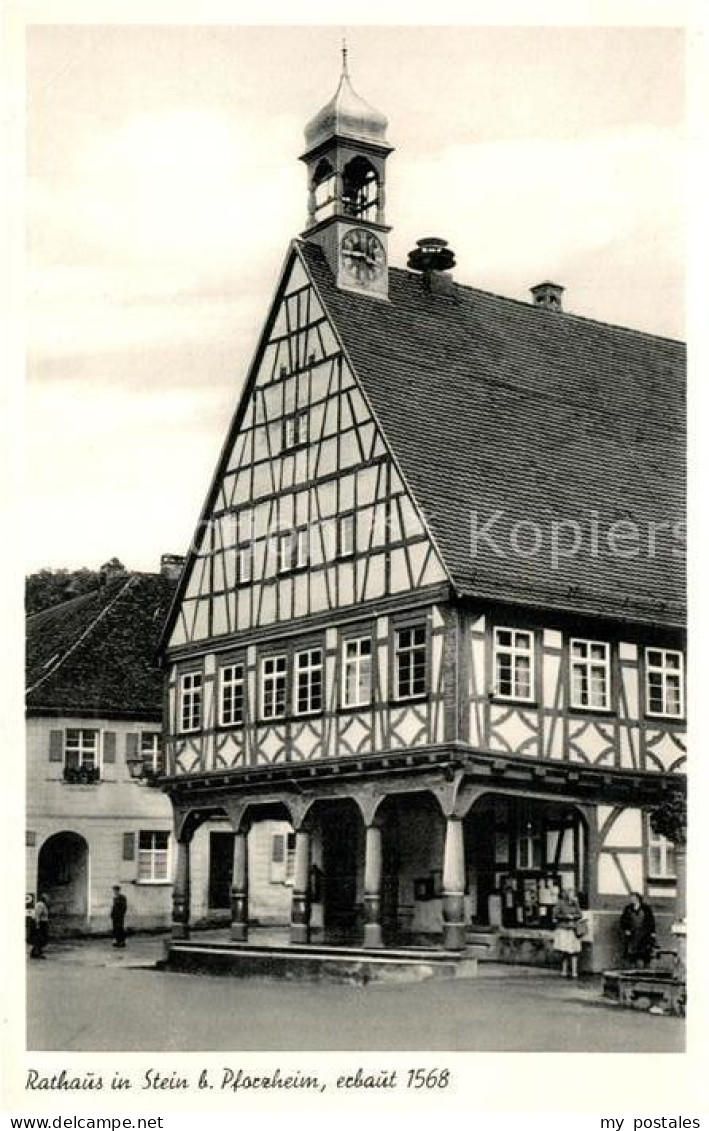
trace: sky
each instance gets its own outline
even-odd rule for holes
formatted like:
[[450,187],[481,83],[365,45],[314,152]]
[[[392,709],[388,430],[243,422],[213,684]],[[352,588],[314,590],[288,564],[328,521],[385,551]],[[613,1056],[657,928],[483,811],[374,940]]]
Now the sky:
[[[290,240],[305,227],[306,195],[302,128],[331,96],[339,79],[341,27],[38,26],[27,36],[27,509],[42,519],[27,526],[26,567],[93,567],[116,555],[131,569],[157,570],[162,552],[182,553],[189,544]],[[683,32],[672,28],[600,28],[357,27],[346,30],[354,89],[387,114],[394,153],[388,163],[389,262],[404,267],[408,250],[424,235],[443,236],[456,251],[456,280],[526,301],[532,285],[548,277],[565,285],[565,307],[575,313],[672,337],[684,337],[684,175],[685,147]]]

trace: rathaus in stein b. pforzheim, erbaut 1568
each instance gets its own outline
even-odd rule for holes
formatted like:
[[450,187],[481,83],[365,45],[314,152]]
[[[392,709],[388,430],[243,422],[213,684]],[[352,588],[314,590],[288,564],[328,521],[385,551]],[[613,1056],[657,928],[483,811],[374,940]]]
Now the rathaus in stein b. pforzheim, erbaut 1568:
[[[387,119],[354,91],[345,63],[335,95],[306,126],[307,227],[291,244],[220,456],[163,637],[166,770],[177,841],[172,938],[190,938],[190,841],[201,824],[219,817],[233,835],[230,941],[243,943],[249,935],[249,831],[262,821],[284,821],[293,858],[289,929],[293,945],[337,941],[367,950],[424,942],[455,954],[472,941],[503,961],[548,962],[554,901],[565,887],[578,891],[590,928],[582,968],[598,970],[618,961],[618,917],[632,890],[643,893],[655,906],[659,938],[667,935],[675,908],[677,873],[674,845],[653,832],[647,814],[685,779],[685,620],[683,556],[662,533],[684,520],[684,346],[677,341],[589,319],[563,309],[561,285],[541,281],[525,303],[456,282],[453,252],[442,239],[419,239],[406,269],[390,266],[387,249]],[[542,533],[583,516],[591,525],[576,553],[529,553],[519,524]],[[642,536],[638,554],[618,551],[617,523],[630,523]]]

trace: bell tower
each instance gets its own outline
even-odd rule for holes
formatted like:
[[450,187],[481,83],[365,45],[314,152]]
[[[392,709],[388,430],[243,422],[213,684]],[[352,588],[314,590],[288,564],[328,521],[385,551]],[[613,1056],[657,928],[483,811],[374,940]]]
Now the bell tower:
[[308,219],[303,238],[322,247],[338,286],[343,289],[384,299],[388,297],[387,237],[390,228],[385,221],[385,163],[392,150],[386,139],[387,118],[353,91],[348,71],[347,48],[343,45],[342,73],[335,95],[311,120],[305,128],[306,150],[300,159],[306,164],[308,179]]

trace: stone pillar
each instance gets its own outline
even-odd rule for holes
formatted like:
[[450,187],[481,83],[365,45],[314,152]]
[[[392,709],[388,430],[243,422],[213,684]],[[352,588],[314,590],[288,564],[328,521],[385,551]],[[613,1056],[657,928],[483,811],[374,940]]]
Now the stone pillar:
[[458,950],[465,946],[466,938],[466,927],[464,919],[465,859],[462,820],[457,817],[447,817],[443,866],[443,942],[445,949]]
[[173,939],[188,939],[190,935],[190,852],[191,836],[177,841],[177,861],[176,874],[173,892],[172,933]]
[[675,851],[676,879],[676,891],[675,914],[676,921],[683,923],[687,916],[687,906],[686,889],[687,879],[686,856],[686,846],[683,844],[675,844]]
[[381,918],[382,902],[382,834],[380,826],[372,825],[366,828],[365,868],[364,885],[364,911],[365,915],[364,938],[365,947],[383,947]]
[[231,910],[232,916],[230,936],[233,941],[243,942],[248,940],[248,924],[249,908],[248,885],[248,846],[247,831],[238,831],[235,833],[234,846],[233,873],[231,893]]
[[310,918],[311,914],[309,882],[311,846],[310,832],[302,829],[295,832],[294,886],[292,896],[290,937],[292,943],[308,943],[310,939]]

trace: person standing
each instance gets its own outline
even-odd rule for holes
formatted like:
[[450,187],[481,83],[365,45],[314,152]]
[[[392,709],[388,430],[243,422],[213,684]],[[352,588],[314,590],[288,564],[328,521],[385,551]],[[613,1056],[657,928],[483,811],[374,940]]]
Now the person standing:
[[119,885],[113,885],[113,899],[111,911],[112,929],[114,939],[113,946],[119,948],[124,948],[126,936],[125,927],[125,918],[127,911],[127,902],[126,898],[122,893]]
[[40,893],[34,908],[34,927],[32,948],[30,952],[30,958],[39,959],[45,959],[44,950],[48,942],[49,928],[49,912],[47,896]]
[[578,956],[582,948],[579,925],[583,917],[581,909],[573,889],[562,890],[561,896],[554,906],[552,916],[555,928],[553,942],[553,949],[561,955],[561,975],[572,978],[578,978]]
[[630,903],[626,905],[621,915],[620,926],[624,943],[624,959],[627,965],[639,964],[643,966],[647,965],[652,956],[655,945],[656,929],[653,911],[638,892],[632,892]]

